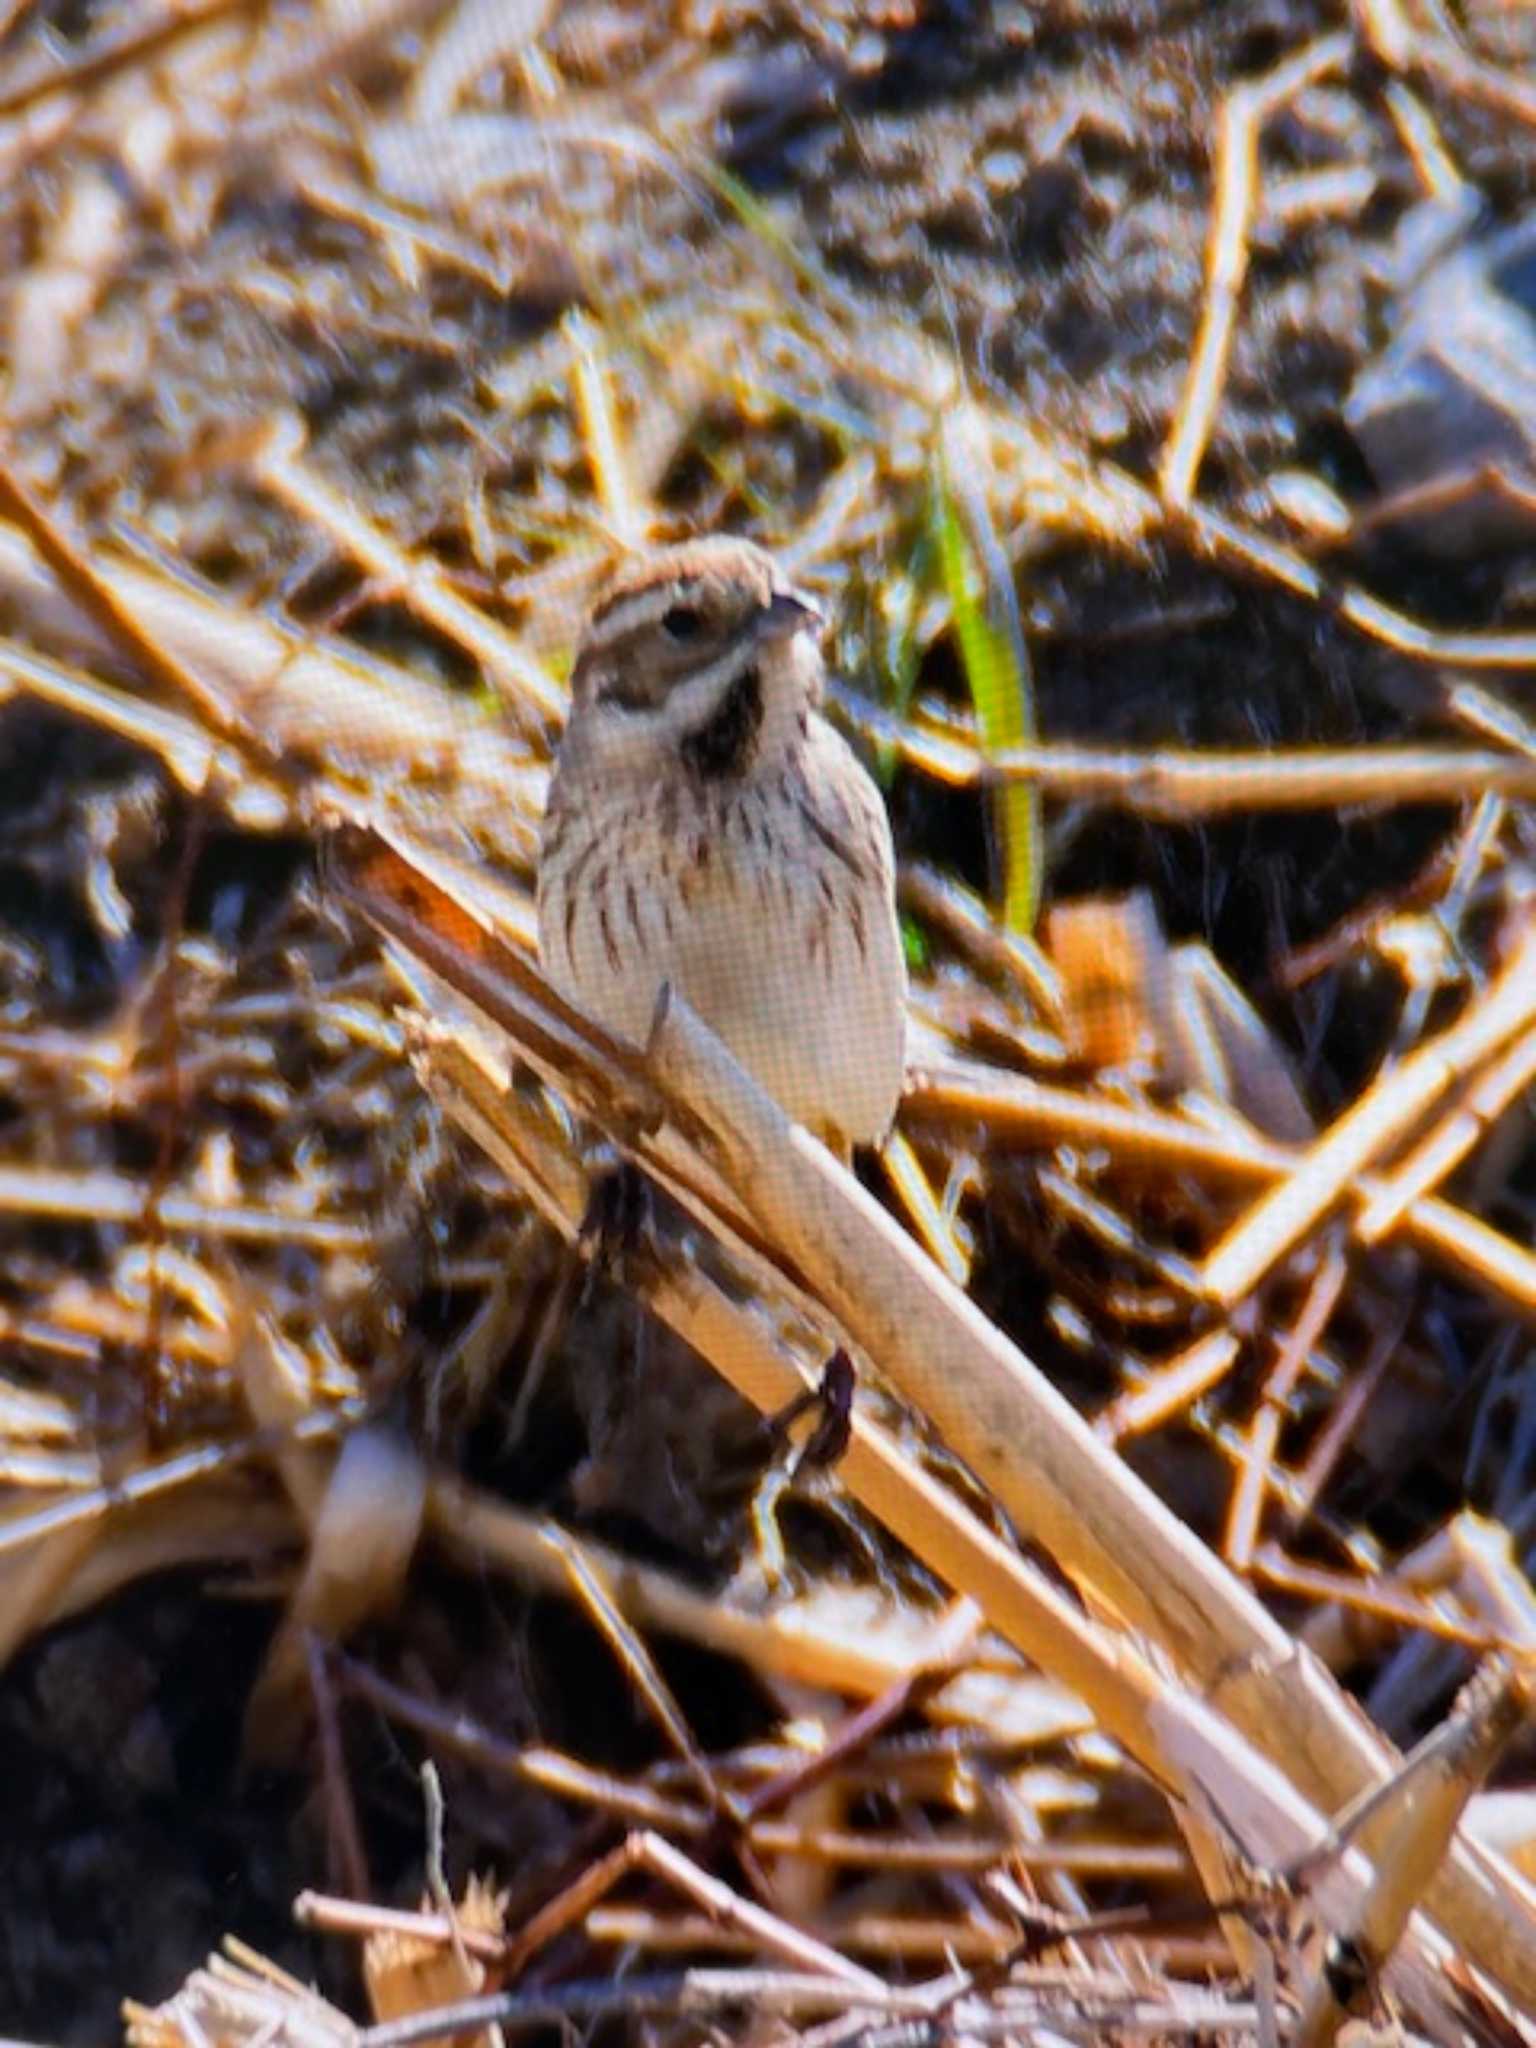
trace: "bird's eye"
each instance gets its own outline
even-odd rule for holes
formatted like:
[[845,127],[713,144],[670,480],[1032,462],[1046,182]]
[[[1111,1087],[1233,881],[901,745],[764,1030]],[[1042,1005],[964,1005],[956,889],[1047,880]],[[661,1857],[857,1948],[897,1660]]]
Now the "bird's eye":
[[661,622],[664,630],[674,641],[685,642],[696,636],[703,623],[702,616],[697,608],[686,605],[674,605],[665,612]]

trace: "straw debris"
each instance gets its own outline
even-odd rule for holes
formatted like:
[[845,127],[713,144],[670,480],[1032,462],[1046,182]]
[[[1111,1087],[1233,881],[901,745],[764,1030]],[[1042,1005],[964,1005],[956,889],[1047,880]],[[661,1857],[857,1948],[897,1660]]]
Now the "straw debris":
[[[142,2044],[486,2042],[577,2025],[649,2041],[1333,2041],[1369,2023],[1429,2042],[1536,2039],[1536,1830],[1517,1760],[1530,1709],[1531,1207],[1536,736],[1516,686],[1536,660],[1528,479],[1504,480],[1497,549],[1441,556],[1347,433],[1347,397],[1383,345],[1414,248],[1469,250],[1536,190],[1536,17],[1489,2],[1242,0],[1207,10],[1106,0],[989,9],[373,0],[351,7],[104,3],[0,9],[0,324],[0,1745],[7,1757],[0,2023],[31,2038]],[[856,1178],[781,1114],[680,1002],[637,1047],[560,1001],[533,957],[532,862],[580,607],[619,548],[718,526],[762,537],[827,601],[837,716],[871,751],[892,806],[913,987],[910,1077],[894,1139]],[[613,1271],[591,1257],[593,1187],[620,1156],[660,1187],[670,1253]],[[857,1368],[845,1453],[831,1466],[802,1454],[829,1358]],[[1430,478],[1440,513],[1488,479]]]

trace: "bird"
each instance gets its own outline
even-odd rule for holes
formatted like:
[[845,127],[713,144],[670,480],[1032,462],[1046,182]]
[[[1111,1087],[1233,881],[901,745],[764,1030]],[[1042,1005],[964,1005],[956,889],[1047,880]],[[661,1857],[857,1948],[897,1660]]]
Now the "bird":
[[547,798],[536,877],[540,962],[557,990],[614,1032],[644,1044],[664,986],[682,997],[783,1109],[848,1163],[856,1146],[879,1144],[892,1124],[904,1081],[907,984],[890,824],[878,786],[823,714],[822,611],[762,547],[740,536],[711,535],[661,546],[625,560],[598,590],[585,618],[572,673],[571,704]]

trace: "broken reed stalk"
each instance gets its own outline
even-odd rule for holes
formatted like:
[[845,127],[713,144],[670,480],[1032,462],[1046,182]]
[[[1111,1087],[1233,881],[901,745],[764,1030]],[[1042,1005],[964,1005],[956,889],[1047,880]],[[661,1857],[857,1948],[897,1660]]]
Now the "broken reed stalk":
[[[1206,1701],[1154,1669],[1129,1638],[1085,1614],[989,1530],[856,1406],[851,1443],[838,1471],[851,1494],[951,1586],[975,1599],[992,1627],[1088,1701],[1101,1725],[1170,1792],[1213,1896],[1230,1896],[1239,1880],[1226,1846],[1234,1841],[1248,1863],[1277,1871],[1304,1858],[1328,1832],[1323,1817]],[[429,1021],[416,1027],[416,1061],[425,1085],[476,1142],[511,1175],[567,1240],[576,1238],[586,1206],[585,1179],[561,1145],[517,1103],[504,1060],[473,1029]],[[756,1304],[742,1304],[693,1265],[679,1264],[648,1277],[643,1292],[650,1308],[764,1413],[776,1412],[803,1384],[796,1366]],[[1438,1958],[1412,1930],[1386,1972],[1419,2011],[1445,2012]],[[1337,1859],[1312,1888],[1330,1918],[1355,1913],[1369,1881],[1369,1865],[1355,1854]]]
[[[1294,2037],[1294,2048],[1331,2048],[1350,2016],[1351,1965],[1357,1964],[1367,1986],[1381,1958],[1392,1952],[1442,1860],[1466,1807],[1530,1712],[1529,1691],[1507,1658],[1495,1657],[1479,1668],[1461,1693],[1450,1717],[1416,1747],[1382,1801],[1390,1808],[1374,1878],[1355,1918],[1333,1929],[1333,1956],[1346,1958],[1346,1969],[1317,1968]],[[1334,1830],[1335,1839],[1347,1840],[1360,1819],[1358,1813],[1340,1815]]]
[[1214,201],[1207,247],[1205,286],[1199,329],[1186,374],[1186,383],[1168,435],[1158,477],[1158,490],[1168,507],[1181,510],[1190,503],[1222,393],[1239,302],[1249,263],[1249,232],[1258,197],[1258,144],[1262,126],[1291,99],[1349,61],[1354,39],[1348,30],[1321,37],[1291,54],[1262,77],[1235,87],[1221,102],[1214,153]]
[[1206,1297],[1228,1310],[1244,1299],[1347,1193],[1365,1170],[1415,1129],[1445,1093],[1468,1073],[1502,1051],[1512,1038],[1530,1029],[1536,1017],[1536,921],[1521,931],[1496,979],[1450,1028],[1425,1042],[1382,1077],[1302,1155],[1295,1168],[1236,1222],[1207,1256],[1201,1275]]
[[428,553],[411,553],[365,514],[358,501],[325,481],[314,467],[301,461],[307,431],[297,413],[276,416],[245,439],[242,465],[255,483],[273,494],[295,515],[324,531],[342,556],[355,562],[381,585],[400,592],[401,602],[465,650],[497,688],[499,700],[513,719],[522,724],[541,721],[547,729],[563,716],[564,698],[544,668],[513,635],[456,593],[439,563]]
[[[1109,1150],[1125,1170],[1141,1177],[1185,1171],[1217,1181],[1281,1185],[1296,1171],[1299,1151],[1245,1129],[1241,1136],[1210,1129],[1162,1110],[1096,1098],[1019,1075],[971,1064],[947,1063],[940,1069],[916,1075],[903,1100],[903,1120],[929,1123],[962,1119],[984,1124],[991,1147],[1089,1144]],[[1397,1220],[1394,1234],[1528,1320],[1536,1317],[1536,1254],[1441,1196],[1421,1194],[1410,1201]],[[1356,1207],[1372,1201],[1384,1183],[1377,1175],[1362,1172],[1348,1185],[1347,1196]]]
[[[1085,1699],[1101,1723],[1135,1752],[1148,1705],[1162,1682],[1138,1657],[1127,1653],[974,1518],[856,1407],[851,1444],[838,1471],[856,1497],[954,1586],[973,1595],[1013,1643]],[[416,1064],[429,1091],[532,1198],[561,1235],[574,1241],[585,1211],[585,1179],[549,1136],[516,1113],[500,1059],[463,1030],[428,1022],[417,1028]],[[655,1314],[717,1368],[761,1413],[776,1414],[805,1389],[805,1379],[766,1318],[743,1309],[696,1267],[678,1262],[646,1280],[645,1298]]]
[[[1221,1565],[1100,1445],[1066,1404],[959,1292],[946,1284],[863,1191],[753,1084],[713,1036],[676,1004],[659,1026],[652,1065],[670,1094],[678,1090],[715,1133],[725,1176],[812,1280],[840,1323],[993,1486],[1022,1530],[1043,1540],[1091,1597],[1135,1622],[1214,1698],[1215,1710],[1151,1670],[1128,1636],[1109,1633],[1066,1601],[856,1410],[853,1442],[841,1470],[849,1490],[956,1590],[971,1593],[1001,1633],[1090,1702],[1102,1725],[1186,1802],[1184,1813],[1225,1815],[1247,1854],[1279,1865],[1317,1839],[1306,1807],[1263,1759],[1272,1754],[1326,1813],[1390,1772],[1392,1753]],[[517,1115],[503,1065],[458,1029],[429,1024],[419,1031],[417,1061],[426,1083],[476,1141],[513,1173],[567,1237],[577,1228],[581,1203],[539,1192],[551,1140]],[[759,1316],[745,1312],[695,1269],[660,1275],[650,1305],[766,1413],[799,1391],[800,1376]],[[1513,1873],[1468,1868],[1470,1850],[1458,1848],[1437,1880],[1432,1904],[1474,1961],[1517,1999],[1536,1991],[1536,1927]],[[1401,1952],[1419,1993],[1439,2002],[1412,1946]],[[1352,1894],[1365,1880],[1362,1867],[1340,1867],[1335,1879]]]
[[[712,1129],[723,1175],[792,1257],[847,1333],[989,1487],[1020,1529],[1040,1541],[1083,1590],[1158,1643],[1263,1754],[1273,1756],[1305,1796],[1330,1813],[1392,1770],[1393,1754],[1334,1685],[1190,1531],[1101,1444],[1073,1409],[969,1301],[926,1262],[877,1203],[768,1097],[680,1002],[660,1018],[651,1052],[653,1071]],[[1536,1898],[1515,1875],[1467,1843],[1454,1851],[1434,1883],[1428,1904],[1480,1966],[1524,2002],[1536,1992]]]

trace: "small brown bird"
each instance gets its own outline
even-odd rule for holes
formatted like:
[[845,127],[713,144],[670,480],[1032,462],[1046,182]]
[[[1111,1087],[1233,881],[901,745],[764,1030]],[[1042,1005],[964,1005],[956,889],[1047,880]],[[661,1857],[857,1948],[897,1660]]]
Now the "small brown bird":
[[824,667],[818,644],[821,614],[756,544],[716,536],[668,547],[624,565],[598,594],[586,623],[573,675],[572,705],[545,814],[538,879],[539,947],[546,970],[560,990],[616,1032],[644,1042],[662,984],[670,983],[791,1115],[840,1152],[884,1137],[896,1107],[904,1071],[906,975],[895,905],[893,848],[882,798],[855,755],[819,713]]

